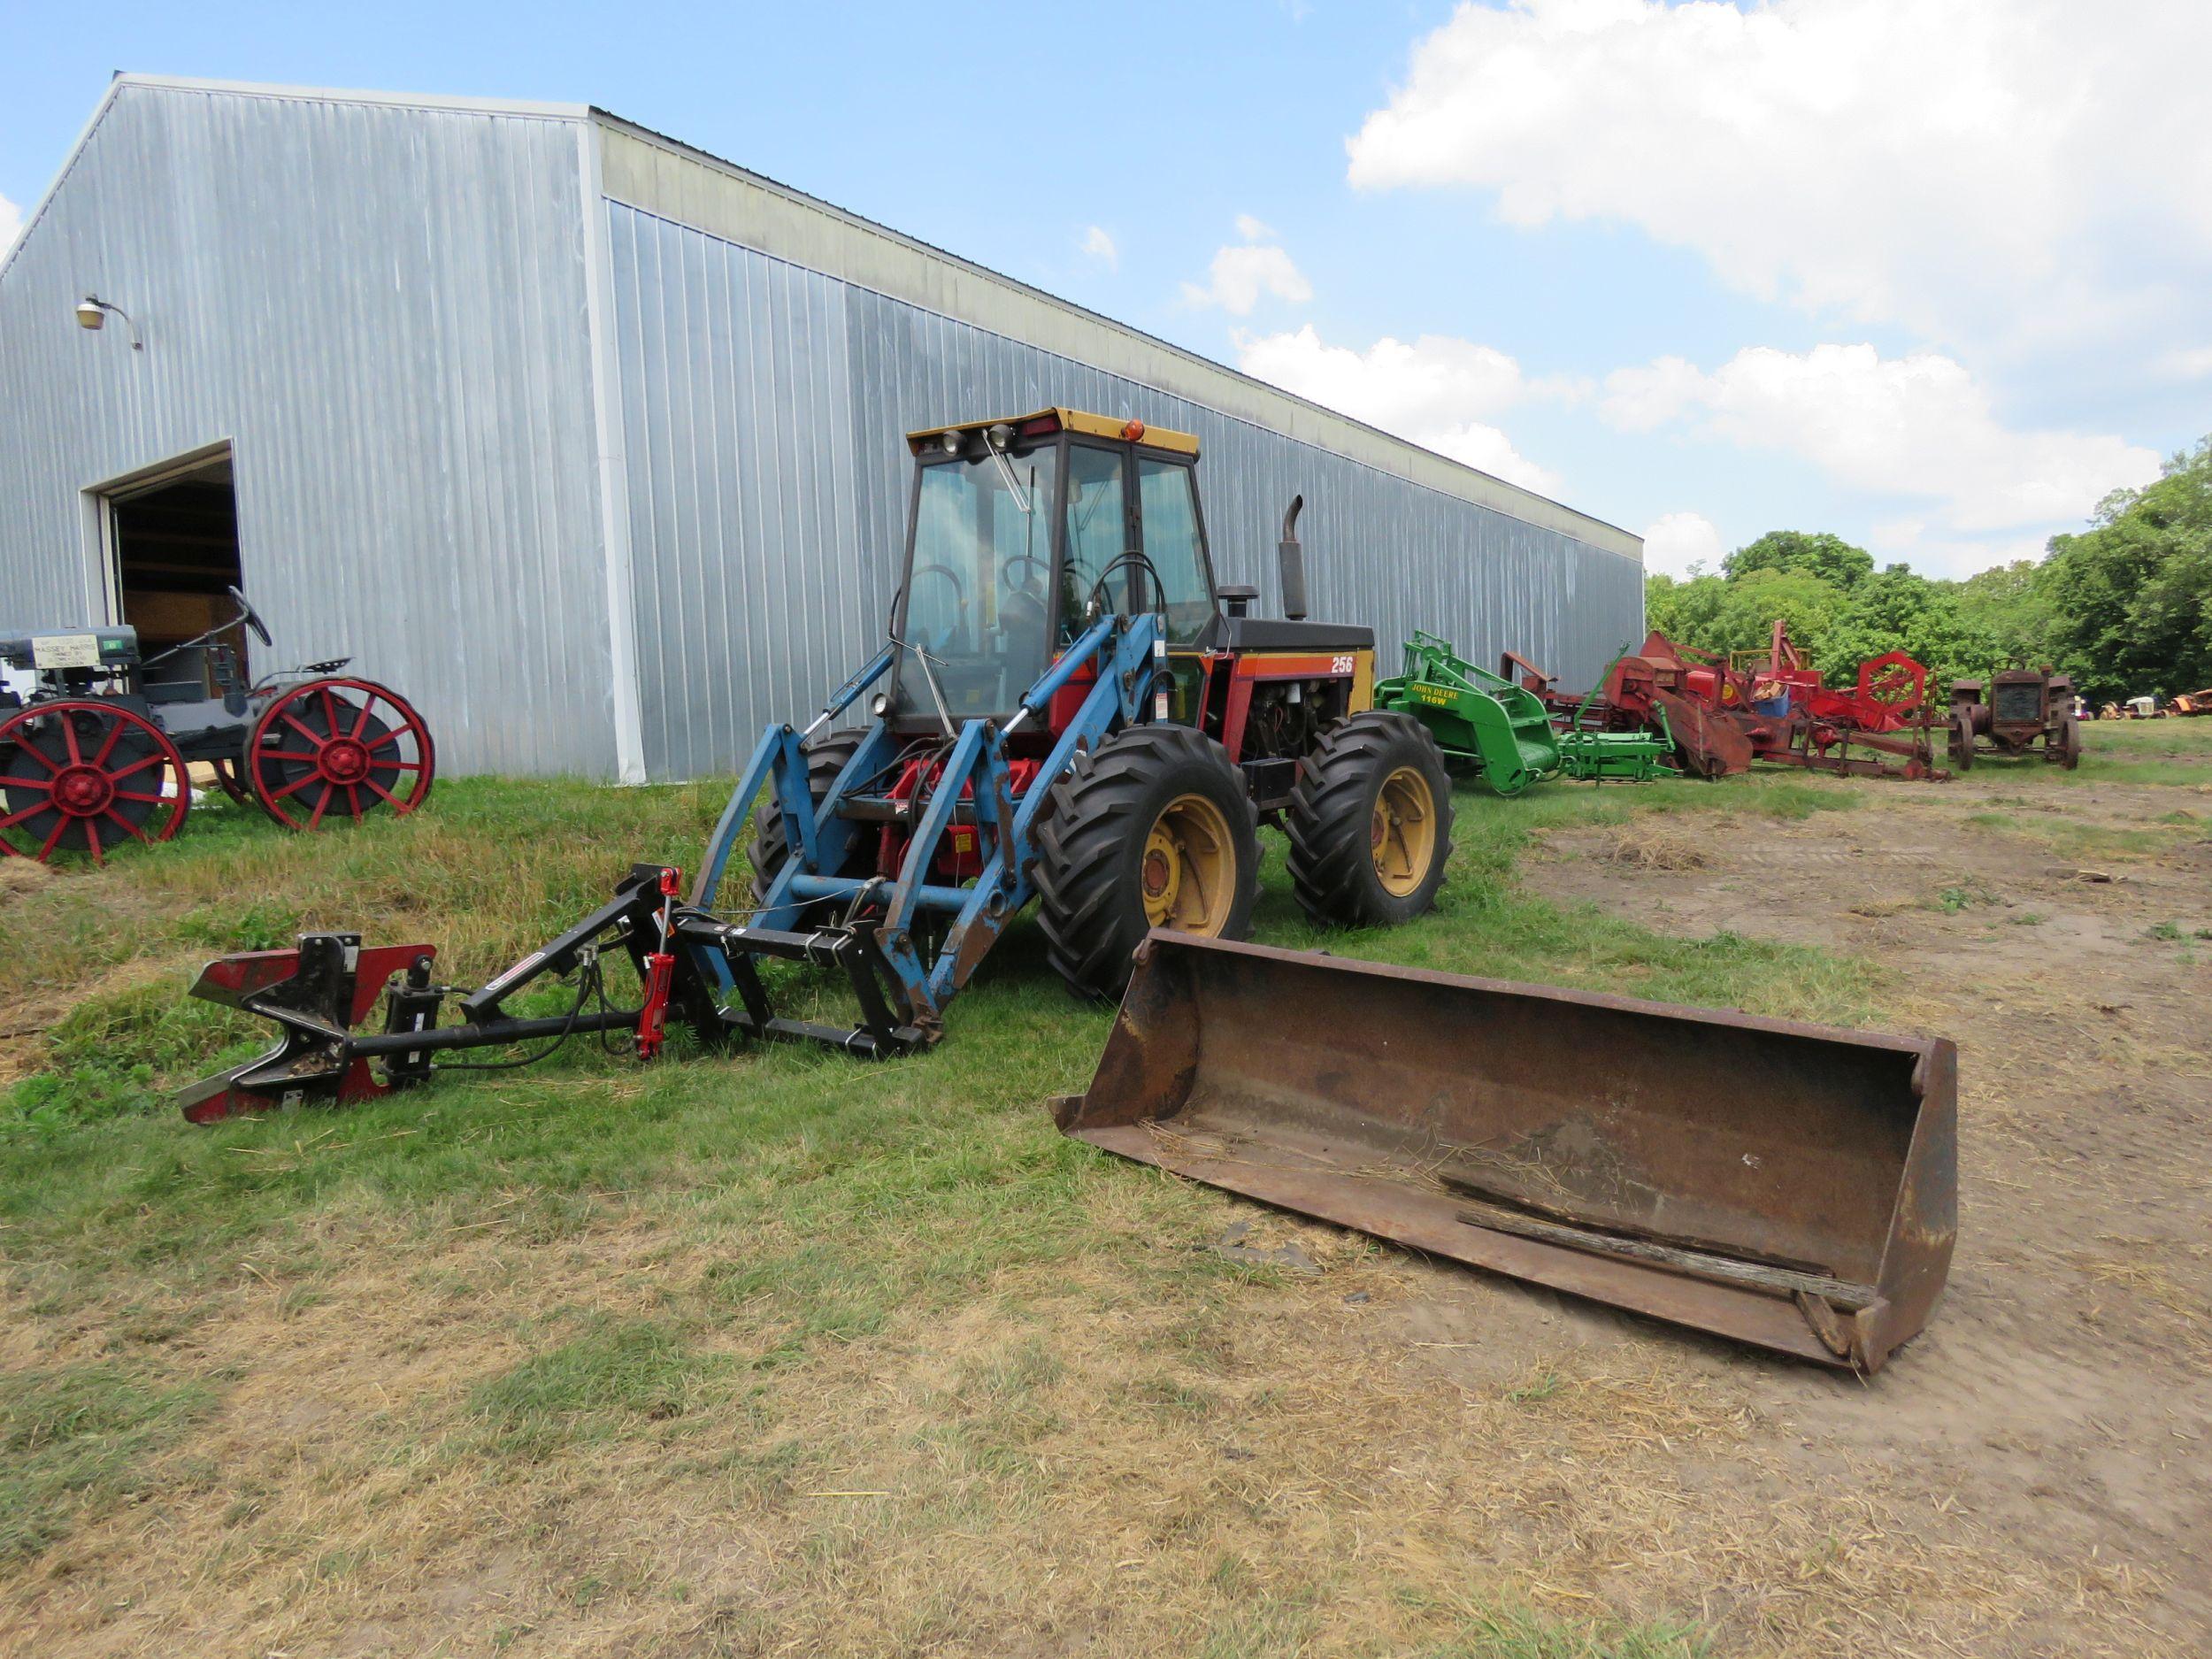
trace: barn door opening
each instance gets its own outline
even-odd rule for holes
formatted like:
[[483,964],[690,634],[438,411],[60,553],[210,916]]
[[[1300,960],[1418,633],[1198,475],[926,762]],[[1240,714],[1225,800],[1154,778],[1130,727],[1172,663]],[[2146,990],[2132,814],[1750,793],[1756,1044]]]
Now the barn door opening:
[[242,628],[232,622],[236,608],[227,591],[242,581],[232,457],[227,449],[104,490],[111,587],[119,620],[137,630],[142,653],[148,657],[228,623],[225,639],[244,660],[249,645]]

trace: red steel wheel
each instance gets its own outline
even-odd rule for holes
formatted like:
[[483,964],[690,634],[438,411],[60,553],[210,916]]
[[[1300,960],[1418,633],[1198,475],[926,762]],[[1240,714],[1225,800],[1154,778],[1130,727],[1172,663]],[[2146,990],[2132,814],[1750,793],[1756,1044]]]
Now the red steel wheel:
[[386,806],[403,816],[420,805],[430,791],[434,772],[434,749],[428,728],[413,708],[391,689],[364,679],[335,678],[308,681],[287,690],[264,709],[242,751],[248,781],[257,802],[276,820],[296,830],[315,830],[334,815],[357,820]]
[[173,837],[188,810],[190,793],[184,761],[170,739],[148,718],[113,702],[87,699],[50,701],[24,709],[0,724],[0,856],[20,856],[44,862],[58,851],[88,851],[96,864],[104,864],[105,853],[130,839],[150,844]]

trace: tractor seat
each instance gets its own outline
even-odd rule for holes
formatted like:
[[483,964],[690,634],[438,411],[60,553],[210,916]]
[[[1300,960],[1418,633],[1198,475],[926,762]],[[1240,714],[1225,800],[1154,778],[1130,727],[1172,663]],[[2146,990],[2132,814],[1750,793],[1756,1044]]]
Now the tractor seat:
[[1332,622],[1217,615],[1202,629],[1195,643],[1202,649],[1305,651],[1339,653],[1373,649],[1374,637],[1371,628]]

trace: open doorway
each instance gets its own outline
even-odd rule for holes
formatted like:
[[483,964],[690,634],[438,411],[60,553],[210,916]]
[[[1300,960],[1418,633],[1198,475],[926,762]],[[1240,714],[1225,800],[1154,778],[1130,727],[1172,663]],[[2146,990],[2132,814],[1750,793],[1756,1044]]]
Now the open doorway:
[[229,623],[221,638],[237,651],[242,667],[248,646],[242,628],[232,622],[236,611],[227,589],[242,582],[232,459],[227,450],[182,467],[127,484],[104,494],[111,580],[120,621],[134,628],[146,657]]

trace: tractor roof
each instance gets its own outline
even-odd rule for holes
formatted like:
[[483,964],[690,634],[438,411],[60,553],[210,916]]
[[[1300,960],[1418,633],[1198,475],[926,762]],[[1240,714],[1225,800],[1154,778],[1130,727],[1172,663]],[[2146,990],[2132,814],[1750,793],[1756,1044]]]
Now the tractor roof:
[[1083,434],[1139,442],[1146,446],[1193,455],[1198,452],[1199,442],[1195,435],[1148,425],[1137,419],[1104,416],[1057,406],[1022,416],[970,421],[912,431],[906,434],[910,451],[918,454],[951,432],[967,435],[999,425],[1010,426],[1026,436],[1039,436],[1062,430]]

